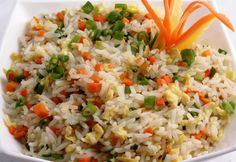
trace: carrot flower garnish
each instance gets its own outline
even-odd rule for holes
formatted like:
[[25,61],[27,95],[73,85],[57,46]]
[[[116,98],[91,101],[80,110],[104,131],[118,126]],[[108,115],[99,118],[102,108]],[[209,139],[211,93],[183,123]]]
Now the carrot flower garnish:
[[[231,30],[234,31],[234,27],[226,16],[215,11],[213,7],[206,2],[202,1],[195,1],[190,3],[181,15],[182,0],[163,0],[165,12],[165,16],[163,20],[158,16],[147,1],[148,0],[142,0],[142,2],[152,18],[159,29],[159,36],[155,44],[156,47],[161,49],[176,48],[180,50],[191,47],[214,20],[217,19],[220,21]],[[193,13],[203,7],[207,9],[211,13],[209,13],[202,17],[194,23],[188,29],[184,30],[188,19],[191,15]]]

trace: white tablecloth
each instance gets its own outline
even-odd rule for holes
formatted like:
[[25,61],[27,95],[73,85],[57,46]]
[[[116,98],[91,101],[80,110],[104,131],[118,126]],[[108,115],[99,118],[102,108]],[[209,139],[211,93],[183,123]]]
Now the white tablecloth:
[[[15,0],[0,0],[0,23],[1,21],[0,30],[0,44],[2,40],[2,36],[5,30],[7,22],[8,22],[9,14],[11,11],[14,4]],[[230,19],[236,28],[236,16],[235,18],[236,12],[235,8],[236,4],[236,0],[216,0],[220,9],[220,11],[226,14]],[[207,162],[235,162],[236,160],[236,152],[235,152],[228,154],[214,159]],[[17,161],[12,161],[11,158],[0,154],[0,162],[15,162]],[[230,35],[230,37],[231,39],[235,49],[236,49],[236,34],[231,32]],[[3,136],[2,138],[1,136],[1,140],[4,140]],[[231,140],[236,140],[234,139],[233,139]]]

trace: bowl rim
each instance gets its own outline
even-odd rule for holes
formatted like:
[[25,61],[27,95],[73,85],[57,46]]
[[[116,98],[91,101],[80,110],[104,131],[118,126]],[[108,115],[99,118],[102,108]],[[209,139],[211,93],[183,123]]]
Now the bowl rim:
[[[9,31],[10,23],[12,21],[15,11],[16,13],[16,8],[18,5],[22,5],[24,3],[56,3],[65,3],[78,2],[78,0],[56,0],[52,1],[48,0],[16,0],[14,3],[10,13],[8,21],[6,23],[6,28],[3,34],[3,35],[0,46],[0,52],[2,51],[4,47],[5,41],[4,41]],[[223,155],[231,152],[236,151],[236,145],[233,146],[228,148],[225,148],[217,151],[211,152],[207,154],[192,158],[193,159],[184,160],[184,162],[195,162],[205,160],[209,160]],[[16,158],[22,160],[32,161],[37,162],[48,162],[50,161],[38,158],[25,155],[22,153],[10,153],[5,150],[4,147],[3,143],[1,141],[3,140],[0,140],[0,154],[5,155],[9,157]],[[236,55],[234,47],[232,43],[228,32],[226,28],[223,24],[220,24],[224,35],[226,38],[226,45],[227,43],[231,52],[231,57],[234,57],[234,65],[236,62],[235,55]],[[214,0],[206,0],[214,7],[216,11],[220,11],[216,1]],[[103,3],[107,0],[91,0],[89,1],[96,2],[103,2]],[[149,3],[156,2],[160,2],[163,0],[148,0],[151,2]],[[120,0],[111,0],[113,1],[109,1],[109,3],[113,3]],[[1,124],[4,124],[3,128],[5,125],[3,119],[0,119]],[[128,0],[124,2],[135,2],[135,0]],[[182,0],[185,2],[190,2],[193,0]],[[86,0],[81,0],[81,3],[88,1]]]

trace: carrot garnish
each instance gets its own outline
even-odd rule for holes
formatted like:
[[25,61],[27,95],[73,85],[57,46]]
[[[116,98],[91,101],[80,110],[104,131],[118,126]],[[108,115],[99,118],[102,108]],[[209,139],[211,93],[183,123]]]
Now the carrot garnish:
[[102,71],[104,67],[103,64],[96,64],[94,67],[95,71],[100,72],[98,71]]
[[103,23],[106,22],[106,17],[101,15],[96,16],[94,17],[94,21]]
[[[164,49],[173,48],[177,48],[180,50],[191,47],[191,46],[200,36],[203,32],[211,23],[216,18],[219,20],[230,29],[234,31],[233,25],[231,23],[226,17],[225,15],[216,12],[207,2],[201,1],[195,1],[189,4],[181,16],[180,13],[182,2],[182,0],[163,0],[165,12],[165,16],[163,21],[161,20],[146,0],[142,0],[142,2],[146,8],[149,13],[148,15],[153,19],[160,31],[159,36],[154,45],[161,49],[166,48]],[[210,14],[206,15],[201,18],[188,29],[183,32],[188,19],[191,15],[195,11],[203,7],[207,8]]]
[[122,84],[125,84],[127,86],[132,86],[133,85],[133,81],[127,78],[124,78],[122,82],[124,83]]
[[154,134],[154,130],[150,127],[146,128],[144,131],[144,133],[148,133],[153,135]]
[[87,86],[87,90],[92,93],[99,93],[101,89],[101,84],[99,83],[88,83]]

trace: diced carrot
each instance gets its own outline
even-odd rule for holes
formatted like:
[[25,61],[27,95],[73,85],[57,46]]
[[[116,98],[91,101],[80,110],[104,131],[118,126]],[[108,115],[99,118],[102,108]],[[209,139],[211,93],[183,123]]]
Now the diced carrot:
[[157,98],[156,101],[156,105],[160,107],[163,107],[165,104],[164,98],[162,96],[161,98]]
[[91,119],[86,122],[86,123],[89,127],[91,129],[98,123]]
[[82,55],[83,59],[86,60],[91,60],[92,58],[92,56],[90,52],[83,52]]
[[58,12],[56,15],[57,19],[61,21],[64,21],[64,14],[62,12]]
[[26,103],[26,107],[29,109],[33,106],[31,104],[28,100]]
[[81,106],[81,103],[77,101],[78,102],[74,102],[73,105],[77,106]]
[[124,17],[122,20],[123,23],[129,23],[130,22],[129,19],[128,19]]
[[100,83],[98,82],[102,79],[97,76],[98,75],[93,75],[89,78],[92,80],[96,83]]
[[69,93],[64,90],[60,92],[60,94],[67,98],[69,95]]
[[116,146],[117,142],[118,144],[119,139],[115,136],[113,134],[111,141],[112,146]]
[[86,74],[87,73],[85,69],[86,68],[80,68],[78,69],[77,70],[77,74]]
[[60,128],[54,127],[49,127],[54,133],[56,136],[62,135],[61,134],[62,130]]
[[185,65],[183,61],[178,61],[177,64],[178,66],[182,67],[186,66]]
[[209,103],[210,101],[210,99],[206,98],[203,96],[199,96],[199,98],[204,105]]
[[163,86],[165,84],[165,80],[160,78],[156,80],[157,85],[159,86]]
[[23,137],[27,134],[28,128],[24,126],[14,131],[14,134],[13,134],[16,139],[19,139]]
[[104,67],[103,64],[96,64],[94,67],[95,71],[99,72],[99,71],[103,70]]
[[127,78],[124,78],[122,82],[124,83],[122,84],[125,84],[127,86],[132,86],[133,85],[133,81]]
[[80,162],[97,162],[97,160],[93,158],[89,157],[85,157],[81,158],[77,161]]
[[41,29],[42,30],[38,30],[38,36],[43,37],[45,34],[45,30]]
[[78,23],[78,29],[79,29],[83,31],[85,30],[86,26],[86,25],[85,21],[81,20],[79,20]]
[[150,34],[152,30],[151,27],[148,27],[146,30],[148,34]]
[[28,94],[28,90],[25,88],[23,88],[20,92],[20,94],[24,97],[26,97]]
[[88,83],[87,86],[87,90],[92,93],[99,93],[101,89],[101,84],[99,83]]
[[96,16],[94,17],[94,21],[103,23],[106,22],[106,17],[101,15]]
[[113,64],[107,64],[108,69],[113,69]]
[[8,82],[5,86],[5,90],[11,92],[12,92],[16,90],[19,84],[19,83],[12,81]]
[[208,129],[206,125],[204,128],[199,131],[204,135],[207,135],[208,133]]
[[209,50],[206,50],[200,54],[202,55],[200,56],[207,57],[211,55],[211,51],[208,49]]
[[151,19],[151,17],[149,13],[147,13],[147,15],[146,13],[144,17],[147,19]]
[[11,126],[12,127],[8,127],[9,133],[13,135],[14,135],[15,128]]
[[60,98],[55,96],[56,97],[52,97],[51,99],[56,105],[60,103],[61,103],[61,99]]
[[149,59],[147,60],[151,63],[149,64],[154,64],[156,61],[156,57],[155,56],[151,56],[147,58]]
[[33,31],[37,31],[41,29],[40,28],[36,26],[32,26],[31,28]]
[[202,138],[203,134],[202,133],[198,133],[196,134],[192,134],[192,136],[196,139],[200,140]]
[[44,118],[48,116],[48,112],[49,112],[45,105],[43,103],[39,103],[37,104],[32,107],[32,111],[38,116],[41,118]]
[[171,147],[169,146],[167,146],[165,151],[168,153],[171,152]]
[[30,76],[30,72],[25,70],[23,72],[24,77],[26,78]]
[[169,75],[165,75],[161,78],[164,79],[166,83],[172,83],[173,82],[171,77]]
[[154,134],[154,130],[150,127],[149,127],[145,129],[144,132],[145,133]]
[[37,64],[42,64],[42,57],[40,56],[35,56],[34,58],[34,62]]
[[128,72],[124,72],[120,75],[120,79],[123,80],[126,78],[128,78]]
[[80,38],[79,43],[83,43],[85,38],[84,36],[80,36]]
[[210,73],[210,69],[207,69],[205,72],[205,77],[209,77],[211,72]]
[[220,97],[219,95],[219,99],[222,100],[225,98],[221,95]]
[[94,101],[94,105],[95,105],[99,108],[102,106],[103,102],[100,98],[96,98]]

